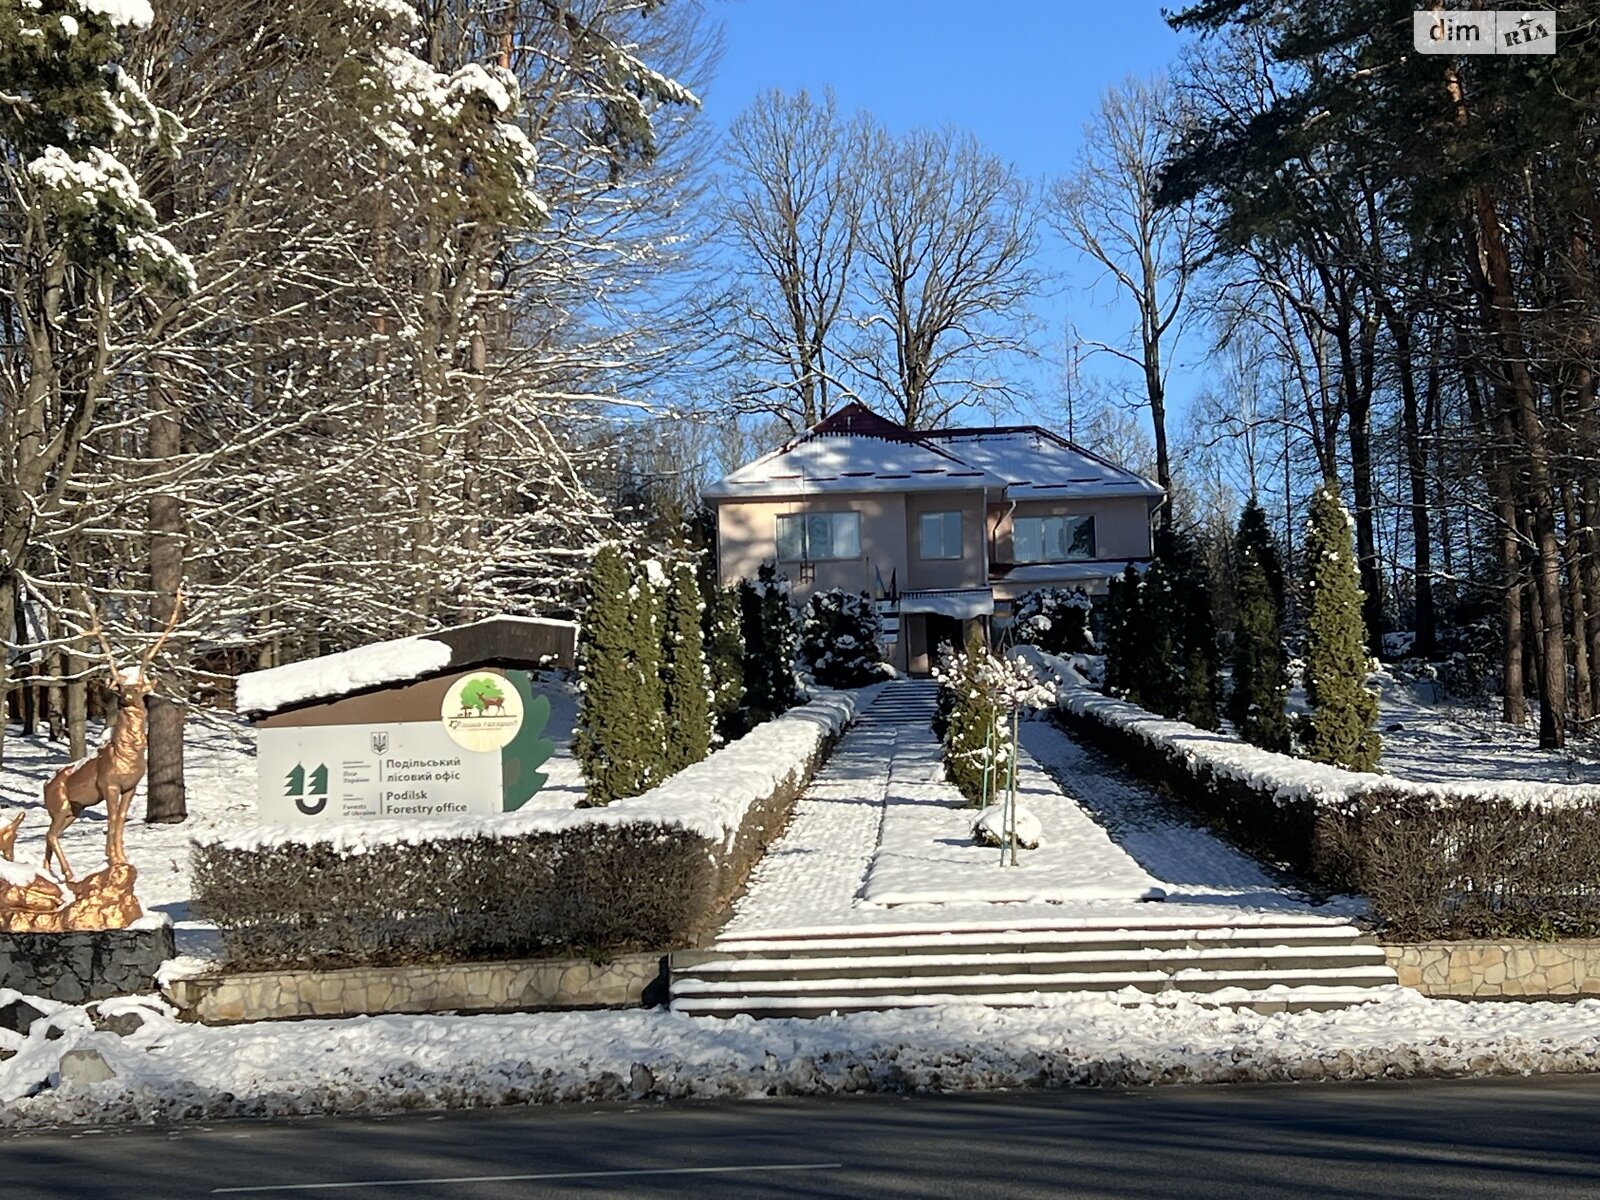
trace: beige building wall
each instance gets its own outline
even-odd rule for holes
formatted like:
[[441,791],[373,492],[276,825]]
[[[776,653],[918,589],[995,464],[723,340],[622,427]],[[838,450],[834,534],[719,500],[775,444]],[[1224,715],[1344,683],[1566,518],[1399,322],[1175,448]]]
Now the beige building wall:
[[999,562],[1014,562],[1013,525],[1015,517],[1089,514],[1095,517],[1096,558],[1115,560],[1148,558],[1153,550],[1149,501],[1143,497],[1108,497],[1097,499],[1029,500],[1018,502],[1013,509],[1009,502],[990,506],[991,526],[994,531],[994,559]]
[[[779,575],[788,577],[796,603],[803,603],[814,591],[834,588],[871,594],[879,571],[886,586],[893,571],[898,571],[900,587],[907,586],[906,505],[904,493],[842,494],[803,498],[725,501],[718,503],[718,545],[720,578],[726,584],[755,578],[762,563],[775,560]],[[860,556],[853,559],[813,560],[814,579],[801,581],[799,562],[777,562],[777,520],[780,515],[838,512],[860,512]]]
[[[950,492],[910,493],[905,496],[906,514],[905,542],[909,552],[909,568],[899,579],[901,589],[942,589],[981,587],[987,585],[988,569],[984,522],[984,494],[981,490],[970,489]],[[960,559],[922,559],[921,554],[920,519],[923,514],[958,511],[962,514],[963,553]]]

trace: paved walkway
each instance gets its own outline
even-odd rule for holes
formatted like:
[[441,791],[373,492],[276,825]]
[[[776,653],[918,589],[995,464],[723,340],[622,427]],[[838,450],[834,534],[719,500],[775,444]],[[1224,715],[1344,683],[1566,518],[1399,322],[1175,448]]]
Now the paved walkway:
[[[941,747],[930,731],[935,685],[920,681],[896,681],[881,688],[797,805],[789,827],[760,862],[723,935],[727,938],[871,926],[946,928],[1004,922],[1008,927],[1172,921],[1260,923],[1268,920],[1348,920],[1349,908],[1312,907],[1248,857],[1174,814],[1160,796],[1045,721],[1024,721],[1018,773],[1023,802],[1043,823],[1046,846],[1023,854],[1020,868],[1001,868],[998,851],[972,846],[968,829],[975,813],[943,776]],[[1161,904],[1140,901],[1152,885],[1168,893]]]

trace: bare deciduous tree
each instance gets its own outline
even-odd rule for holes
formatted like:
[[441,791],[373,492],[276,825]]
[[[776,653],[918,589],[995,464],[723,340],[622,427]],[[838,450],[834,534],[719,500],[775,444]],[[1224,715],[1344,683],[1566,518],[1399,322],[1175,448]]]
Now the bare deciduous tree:
[[866,127],[862,119],[840,120],[831,90],[815,101],[804,89],[791,96],[772,90],[759,97],[730,127],[725,156],[731,174],[721,190],[725,242],[740,267],[733,295],[734,319],[731,331],[748,384],[739,397],[744,410],[776,414],[792,429],[807,427],[828,414],[836,397],[850,394],[837,375],[844,351],[839,347],[857,245],[863,189],[857,168]]
[[[1171,345],[1181,331],[1187,291],[1204,256],[1204,230],[1192,202],[1164,208],[1157,203],[1162,158],[1173,133],[1174,94],[1164,77],[1149,80],[1130,79],[1104,94],[1097,114],[1085,127],[1082,148],[1072,173],[1052,188],[1049,218],[1068,243],[1097,262],[1138,313],[1139,327],[1126,344],[1095,343],[1096,348],[1129,363],[1140,373],[1151,418],[1158,483],[1171,494],[1171,471],[1167,432],[1166,391]],[[1171,504],[1162,507],[1162,524],[1171,523]]]
[[944,422],[954,410],[976,404],[1006,405],[1016,398],[1016,386],[1004,375],[1005,358],[1032,355],[1030,302],[1041,284],[1034,262],[1039,218],[1033,189],[1010,165],[983,149],[974,136],[950,130],[916,131],[898,139],[879,127],[868,141],[861,170],[868,183],[861,232],[860,320],[864,331],[854,364],[908,428],[929,428]]

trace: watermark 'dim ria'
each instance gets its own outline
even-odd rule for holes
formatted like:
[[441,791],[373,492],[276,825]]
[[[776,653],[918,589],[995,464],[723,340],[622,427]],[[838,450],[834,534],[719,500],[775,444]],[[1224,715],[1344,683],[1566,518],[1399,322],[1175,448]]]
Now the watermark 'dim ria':
[[1413,12],[1414,47],[1424,54],[1554,54],[1556,47],[1556,14],[1554,10],[1436,11]]

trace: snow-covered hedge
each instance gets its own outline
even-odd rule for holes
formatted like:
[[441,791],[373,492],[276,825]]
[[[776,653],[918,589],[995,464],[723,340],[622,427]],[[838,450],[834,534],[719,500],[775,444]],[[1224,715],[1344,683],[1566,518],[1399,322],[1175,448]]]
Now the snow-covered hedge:
[[195,844],[195,912],[219,926],[229,967],[238,969],[463,960],[572,952],[593,954],[679,946],[714,926],[839,733],[855,716],[854,694],[829,692],[752,732],[638,797],[597,809],[522,814],[450,822],[334,827],[324,831],[272,827]]
[[1482,784],[1426,783],[1336,768],[1256,748],[1228,736],[1169,719],[1095,692],[1063,661],[1027,648],[1017,651],[1060,679],[1058,717],[1064,725],[1156,782],[1234,840],[1321,888],[1362,892],[1391,938],[1600,935],[1600,789],[1591,786],[1485,780]]

